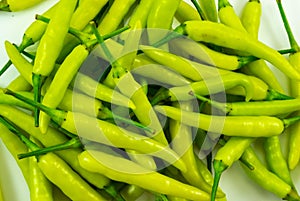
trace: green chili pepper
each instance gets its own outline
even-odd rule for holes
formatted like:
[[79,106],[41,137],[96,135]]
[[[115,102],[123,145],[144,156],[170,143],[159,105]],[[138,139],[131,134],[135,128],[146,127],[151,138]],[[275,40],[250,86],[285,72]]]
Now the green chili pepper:
[[77,89],[88,95],[113,104],[119,105],[131,108],[132,109],[136,108],[135,104],[128,98],[112,89],[104,85],[81,73],[78,73],[74,81],[76,81],[70,84]]
[[240,159],[240,158],[244,152],[250,145],[255,139],[256,138],[254,138],[253,138],[231,137],[226,143],[224,146],[219,149],[218,150],[214,158],[213,165],[215,175],[214,176],[214,180],[212,189],[211,200],[215,200],[216,194],[217,189],[219,181],[223,172],[230,167],[231,167],[234,162]]
[[154,0],[141,0],[137,7],[135,9],[129,20],[128,24],[132,27],[139,21],[141,22],[141,26],[142,28],[146,27],[148,15],[151,9],[152,3],[153,5]]
[[208,78],[212,76],[216,77],[216,74],[226,74],[229,72],[221,69],[212,68],[209,66],[200,64],[186,59],[176,55],[160,49],[152,47],[144,46],[140,46],[139,48],[144,52],[146,56],[150,57],[150,58],[158,63],[170,68],[174,70],[185,77],[195,81],[199,81]]
[[221,23],[222,23],[230,27],[232,27],[238,30],[246,33],[246,31],[243,26],[240,20],[240,19],[235,12],[231,4],[226,0],[218,0],[218,15]]
[[125,0],[127,1],[121,0],[115,0],[109,9],[108,13],[105,16],[101,21],[99,24],[100,25],[96,28],[98,29],[100,33],[104,35],[113,31],[116,30],[123,19],[131,7],[135,2],[137,0]]
[[[259,1],[248,1],[244,8],[241,19],[241,21],[245,30],[252,36],[257,39],[258,37],[258,32],[260,23],[261,9],[261,5]],[[282,93],[283,91],[282,87],[277,79],[274,74],[267,65],[265,61],[261,60],[258,60],[248,64],[242,70],[246,69],[247,70],[248,70],[253,74],[267,83],[270,87],[271,88],[277,90],[277,91]]]
[[245,5],[242,11],[241,17],[241,21],[243,26],[249,34],[253,36],[253,38],[258,38],[258,30],[260,26],[260,19],[262,11],[262,9],[261,4],[259,0],[249,0]]
[[[198,171],[197,163],[196,162],[193,148],[192,144],[193,140],[192,133],[193,132],[191,127],[184,125],[182,125],[180,121],[171,120],[170,123],[170,132],[172,140],[172,147],[175,151],[181,155],[182,155],[181,158],[189,168],[189,172],[182,172],[183,177],[192,185],[209,193],[211,192],[211,186],[207,183],[206,182]],[[192,108],[191,109],[192,105],[190,102],[186,102],[182,103],[181,101],[180,105],[184,110],[189,111],[191,112]],[[225,196],[223,192],[222,191],[218,191],[218,197],[223,197]],[[174,106],[176,107],[180,106],[174,102]]]
[[26,1],[16,0],[4,0],[0,2],[0,10],[2,10],[14,12],[24,10],[28,8],[36,5],[43,1],[41,0],[30,0]]
[[186,85],[190,83],[187,79],[180,75],[176,72],[171,69],[169,69],[164,66],[154,62],[155,61],[151,62],[151,60],[144,55],[140,54],[136,58],[132,68],[131,73],[134,75],[138,75],[147,78],[172,86],[181,86]]
[[[11,107],[3,105],[0,105],[1,111],[0,109],[0,114],[16,125],[23,130],[39,140],[42,144],[46,146],[50,146],[63,143],[67,141],[67,138],[61,133],[51,127],[48,130],[46,134],[42,134],[39,128],[34,127],[34,120],[32,116],[16,108]],[[109,183],[109,179],[102,175],[91,173],[85,170],[79,166],[77,155],[82,151],[79,149],[70,149],[70,150],[55,152],[64,160],[77,172],[86,180],[90,183],[97,187],[101,189]]]
[[284,157],[282,152],[280,140],[277,135],[273,137],[269,137],[265,139],[264,143],[264,147],[266,154],[265,153],[267,163],[270,170],[274,173],[285,182],[291,186],[293,187],[293,183],[291,177],[288,167],[288,165]]
[[219,109],[225,113],[225,114],[233,116],[244,116],[242,115],[258,116],[262,115],[269,116],[274,116],[293,112],[300,109],[300,104],[299,99],[282,100],[264,101],[241,102],[231,102],[223,103],[211,100],[202,96],[198,96],[197,94],[194,95],[200,100],[202,100],[210,104],[214,107]]
[[[40,42],[38,46],[35,60],[34,65],[32,71],[32,81],[35,95],[34,100],[40,102],[40,94],[41,80],[41,76],[48,76],[54,68],[55,62],[58,57],[61,50],[63,46],[64,39],[67,34],[70,25],[70,21],[73,13],[77,4],[77,0],[68,1],[68,0],[64,0],[59,2],[57,10],[61,12],[56,12],[51,19]],[[38,120],[39,118],[39,111],[35,109],[34,115],[35,113],[35,121],[36,119],[35,125],[38,126],[39,124]]]
[[[107,154],[103,152],[97,151],[93,151],[89,152],[85,151],[79,157],[80,162],[81,166],[85,168],[90,171],[105,174],[112,179],[118,181],[122,181],[131,184],[137,185],[149,190],[154,191],[158,193],[177,196],[195,200],[209,200],[209,195],[206,193],[194,187],[187,185],[165,176],[156,172],[152,172],[145,174],[133,174],[129,172],[121,172],[115,169],[111,168],[115,165],[124,167],[128,168],[132,172],[133,170],[140,171],[145,171],[145,169],[137,164],[126,159]],[[95,159],[93,156],[97,156],[99,158],[107,164],[107,162],[110,166],[110,168]],[[155,185],[154,183],[148,181],[155,181]],[[164,188],[160,187],[164,186]]]
[[[78,70],[87,57],[88,55],[88,51],[87,51],[85,46],[77,46],[69,55],[64,61],[57,71],[46,93],[43,98],[42,103],[43,104],[47,106],[52,108],[56,108],[62,100],[67,89],[71,81],[76,74]],[[40,115],[40,128],[43,133],[45,133],[48,127],[49,121],[50,123],[50,118],[46,114],[42,112]]]
[[2,189],[0,185],[0,201],[4,201],[3,196]]
[[[115,60],[113,56],[107,47],[98,31],[95,31],[98,41],[112,66],[111,74],[114,82],[113,84],[117,86],[120,91],[131,99],[134,104],[140,106],[133,109],[134,113],[141,123],[157,131],[154,134],[154,139],[163,144],[167,145],[168,143],[165,136],[159,120],[154,111],[147,97],[139,83],[137,83],[130,72],[128,72],[136,56],[137,50],[125,55],[117,60]],[[130,45],[126,46],[125,44],[123,51],[126,52],[128,47],[130,51],[131,48],[138,45],[139,40],[136,39],[141,37],[140,25],[138,22],[131,33],[125,42]]]
[[[31,201],[53,201],[52,189],[52,185],[39,168],[37,159],[33,157],[32,157],[28,159],[29,161],[29,174],[30,178],[29,182],[30,196]],[[30,137],[30,140],[36,143],[39,143],[32,137]]]
[[[84,134],[82,137],[88,140],[115,146],[119,148],[126,148],[136,150],[142,153],[149,154],[159,157],[172,164],[181,170],[186,172],[186,167],[184,163],[180,160],[176,153],[167,146],[164,145],[149,138],[145,138],[135,133],[130,132],[120,128],[117,126],[108,122],[93,118],[83,114],[71,112],[72,111],[67,112],[59,110],[55,110],[47,107],[41,104],[35,102],[23,96],[21,96],[11,91],[7,93],[10,93],[24,101],[37,107],[49,115],[58,125],[72,133],[77,134],[77,129],[84,131],[89,130],[89,132]],[[91,127],[92,123],[96,123],[97,127]]]
[[192,39],[196,41],[201,41],[211,43],[241,51],[247,52],[252,55],[266,60],[268,61],[283,72],[289,77],[296,80],[300,79],[300,75],[289,63],[286,59],[275,50],[260,42],[252,38],[248,35],[234,29],[221,24],[207,21],[188,21],[183,24],[186,34]]
[[[221,133],[225,135],[231,136],[254,137],[263,137],[279,135],[283,132],[284,128],[289,126],[296,122],[299,117],[293,117],[289,119],[280,120],[279,118],[267,116],[219,116],[209,115],[198,113],[192,112],[188,112],[169,106],[155,106],[156,111],[165,115],[173,119],[181,121],[184,124],[194,127],[200,128],[204,130],[216,133]],[[218,127],[210,126],[212,123],[218,125],[222,125],[223,127]]]
[[266,167],[261,163],[253,149],[250,147],[248,147],[243,154],[241,158],[244,161],[251,165],[251,169],[247,166],[243,165],[242,166],[245,171],[249,176],[252,179],[265,189],[273,193],[279,197],[284,199],[291,200],[299,200],[299,196],[297,194],[291,187],[291,186],[286,183],[274,174],[272,172],[268,171]]
[[180,3],[175,13],[175,18],[181,23],[186,22],[184,21],[195,20],[201,20],[201,19],[197,11],[191,5],[184,1],[180,1]]

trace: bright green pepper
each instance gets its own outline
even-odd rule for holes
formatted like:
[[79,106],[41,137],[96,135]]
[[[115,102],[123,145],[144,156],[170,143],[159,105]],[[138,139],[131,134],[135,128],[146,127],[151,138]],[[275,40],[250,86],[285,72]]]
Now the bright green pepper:
[[[84,151],[79,157],[80,165],[90,171],[101,173],[106,175],[112,179],[118,181],[122,181],[131,184],[137,185],[149,190],[164,194],[177,196],[195,200],[209,200],[209,195],[195,187],[187,185],[156,172],[149,172],[142,167],[135,163],[126,159],[118,157],[98,151]],[[125,167],[129,172],[123,171],[119,171],[113,168],[115,164],[119,167]],[[101,161],[96,160],[101,158]],[[97,159],[93,157],[96,155]],[[149,173],[142,173],[146,171]],[[150,181],[155,181],[155,185],[153,182]],[[131,173],[134,171],[136,173]]]
[[254,39],[250,36],[234,29],[221,24],[207,21],[189,21],[180,26],[183,26],[188,37],[196,41],[201,41],[215,44],[221,46],[230,48],[241,51],[247,52],[252,55],[256,57],[264,59],[268,61],[283,72],[292,79],[300,80],[300,75],[290,64],[286,59],[275,50],[264,44]]

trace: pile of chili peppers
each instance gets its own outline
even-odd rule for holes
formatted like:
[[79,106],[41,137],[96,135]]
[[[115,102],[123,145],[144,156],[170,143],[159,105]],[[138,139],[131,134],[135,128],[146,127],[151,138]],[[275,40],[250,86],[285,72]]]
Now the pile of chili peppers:
[[[275,50],[258,39],[258,33],[262,9],[260,0],[246,0],[240,17],[228,0],[194,0],[190,2],[178,0],[60,0],[44,13],[36,16],[36,20],[26,29],[21,44],[5,41],[5,47],[9,60],[0,71],[1,77],[12,64],[20,74],[0,91],[0,138],[16,161],[29,188],[31,200],[46,201],[81,200],[98,201],[102,200],[135,201],[146,192],[156,200],[169,201],[201,200],[205,201],[226,200],[226,193],[218,186],[222,173],[238,161],[247,175],[264,189],[285,200],[295,201],[300,199],[291,174],[298,164],[300,157],[300,69],[300,49],[293,35],[280,0],[276,1],[290,44],[290,50]],[[24,1],[0,1],[0,10],[18,11],[36,4],[41,0]],[[291,93],[285,92],[267,62],[285,74],[290,81]],[[281,135],[286,135],[289,141],[287,157],[282,151]],[[255,147],[261,145],[265,160],[263,161]]]

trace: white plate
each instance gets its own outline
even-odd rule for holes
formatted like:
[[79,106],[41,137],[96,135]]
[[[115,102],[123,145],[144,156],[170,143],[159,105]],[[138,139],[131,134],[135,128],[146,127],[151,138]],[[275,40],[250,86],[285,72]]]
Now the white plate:
[[[41,14],[58,0],[47,0],[39,5],[24,11],[14,13],[0,12],[0,68],[4,65],[8,59],[4,47],[4,41],[8,40],[17,44],[21,41],[22,35],[26,28],[34,19],[35,14]],[[220,185],[226,194],[229,201],[254,201],[279,201],[281,200],[258,186],[245,175],[237,163],[223,174]],[[14,160],[0,140],[0,182],[4,195],[6,201],[30,201],[28,189],[19,169]],[[261,1],[263,8],[261,27],[259,37],[266,44],[276,49],[284,49],[289,48],[289,42],[282,23],[275,0]],[[298,17],[300,5],[300,1],[282,1],[295,36],[300,44],[300,18]],[[14,68],[10,68],[0,80],[0,87],[5,87],[13,78],[17,76],[17,72]],[[292,175],[297,188],[300,189],[300,168],[298,164],[297,170],[292,171]],[[244,0],[241,4],[241,0],[230,0],[238,14],[243,7],[243,5],[248,1]],[[286,89],[288,92],[287,80],[283,74],[276,69],[272,68]]]

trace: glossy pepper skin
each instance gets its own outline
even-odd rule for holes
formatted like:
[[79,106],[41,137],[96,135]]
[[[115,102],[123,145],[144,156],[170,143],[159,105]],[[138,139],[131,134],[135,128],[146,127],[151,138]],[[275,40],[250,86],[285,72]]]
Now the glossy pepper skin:
[[250,36],[234,29],[226,26],[222,24],[206,21],[188,21],[183,24],[185,31],[186,35],[192,39],[196,41],[201,41],[211,43],[225,47],[231,48],[236,50],[243,51],[247,52],[252,55],[266,60],[273,64],[273,65],[279,69],[292,79],[300,80],[300,75],[290,64],[286,59],[275,50],[260,42],[254,39]]
[[[150,172],[146,170],[137,164],[123,158],[116,157],[112,155],[107,154],[103,152],[93,152],[84,151],[79,157],[79,159],[81,166],[92,172],[101,172],[106,175],[113,180],[126,182],[130,184],[134,184],[142,187],[151,191],[155,191],[159,193],[181,197],[185,197],[189,199],[196,200],[209,200],[209,194],[194,187],[180,182],[175,180],[156,172]],[[141,174],[135,173],[133,174],[129,172],[119,171],[114,169],[112,165],[117,165],[120,167],[124,167],[128,168],[132,171],[133,170],[140,171],[145,172],[143,171],[149,172]],[[104,161],[105,165],[93,157],[94,156],[100,157]],[[155,184],[154,184],[150,181],[155,181]],[[106,165],[105,164],[109,164],[109,167]],[[164,186],[164,188],[160,187]]]
[[[158,112],[164,114],[172,119],[179,120],[183,123],[191,126],[196,127],[213,132],[221,133],[225,135],[232,136],[255,137],[264,137],[278,135],[282,133],[284,129],[284,123],[279,119],[275,117],[265,116],[212,116],[204,114],[192,112],[188,112],[169,106],[156,106],[155,109]],[[211,123],[217,123],[214,125],[222,125],[222,128],[213,126],[210,127]]]

